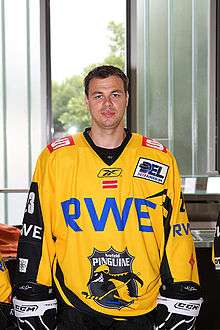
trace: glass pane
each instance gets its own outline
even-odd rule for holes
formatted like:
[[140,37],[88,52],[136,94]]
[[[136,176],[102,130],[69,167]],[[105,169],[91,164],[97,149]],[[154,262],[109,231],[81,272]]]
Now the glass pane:
[[[196,39],[195,41],[197,58],[196,69],[195,82],[196,86],[197,106],[197,114],[198,122],[197,120],[198,133],[197,137],[199,146],[199,150],[197,150],[197,168],[195,168],[195,175],[203,175],[207,174],[208,158],[208,132],[207,125],[210,125],[208,111],[207,112],[208,90],[208,39],[208,21],[207,14],[209,11],[208,5],[208,1],[204,0],[197,0],[195,4],[196,12],[195,23],[196,35]],[[209,131],[210,129],[215,131],[215,127],[209,127]],[[206,161],[204,161],[204,155],[206,155]],[[199,141],[203,141],[203,143],[199,143]]]
[[[182,176],[208,176],[208,140],[208,131],[216,128],[209,127],[208,88],[208,58],[209,26],[210,0],[187,0],[183,1],[175,0],[164,1],[160,0],[139,0],[137,4],[137,111],[138,131],[158,140],[169,147],[176,157]],[[214,158],[215,150],[212,150]]]
[[[0,165],[0,188],[21,189],[28,188],[31,178],[34,164],[42,146],[41,135],[41,92],[40,69],[40,2],[33,0],[29,1],[23,0],[17,1],[11,0],[1,1],[0,14],[1,23],[0,28],[0,60],[2,64],[0,70]],[[12,224],[20,224],[22,220],[21,210],[24,210],[26,194],[15,194],[0,192],[0,221]]]
[[8,195],[8,202],[9,206],[12,206],[13,204],[13,207],[9,207],[8,212],[8,220],[9,218],[8,224],[13,225],[20,225],[23,219],[24,212],[26,203],[27,195],[27,193],[11,193],[6,195]]
[[[161,142],[165,140],[167,142],[168,132],[167,128],[168,126],[168,114],[167,110],[168,90],[168,86],[167,82],[168,78],[168,34],[167,30],[168,10],[168,2],[163,0],[151,0],[149,3],[149,70],[149,93],[148,116],[147,124],[149,136],[153,138],[159,138]],[[161,19],[154,19],[159,16]],[[151,125],[151,123],[155,123],[155,125]]]
[[109,1],[103,0],[81,0],[80,2],[69,0],[54,0],[50,2],[51,18],[51,56],[52,78],[52,103],[54,123],[54,138],[70,133],[83,130],[90,122],[88,113],[84,103],[83,78],[86,72],[94,66],[104,64],[112,64],[125,69],[125,33],[126,11],[126,0],[116,0]]
[[174,1],[173,4],[173,66],[174,104],[174,147],[173,151],[178,161],[181,173],[187,175],[191,174],[192,168],[192,92],[192,15],[192,0],[186,0],[184,1]]
[[[28,157],[27,142],[28,138],[27,121],[27,71],[26,65],[27,61],[26,42],[27,29],[26,24],[26,1],[22,0],[19,4],[9,0],[5,2],[5,55],[6,93],[7,100],[6,101],[7,121],[6,125],[7,137],[7,160],[8,182],[8,186],[18,187],[23,185],[27,185],[28,179]],[[15,33],[15,27],[14,20],[16,14],[16,36]],[[16,160],[16,172],[15,169],[15,158]],[[16,38],[20,42],[15,42]],[[16,64],[16,69],[12,69]],[[14,60],[16,53],[16,62]],[[20,83],[15,84],[16,81]]]

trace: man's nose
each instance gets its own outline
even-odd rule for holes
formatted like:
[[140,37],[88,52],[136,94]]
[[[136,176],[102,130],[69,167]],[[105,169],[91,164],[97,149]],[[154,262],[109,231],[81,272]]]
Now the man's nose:
[[107,105],[111,105],[112,103],[111,97],[109,96],[107,97],[105,97],[104,100],[104,104]]

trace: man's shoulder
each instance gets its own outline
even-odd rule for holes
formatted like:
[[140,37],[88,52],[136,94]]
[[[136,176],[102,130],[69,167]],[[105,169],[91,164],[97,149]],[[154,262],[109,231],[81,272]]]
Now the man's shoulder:
[[65,153],[66,151],[69,152],[69,150],[75,150],[80,147],[85,147],[86,145],[84,137],[82,132],[79,132],[73,135],[67,135],[60,138],[54,140],[49,144],[46,146],[48,147],[44,148],[48,150],[50,154],[59,153]]
[[78,144],[78,138],[81,133],[79,133],[75,135],[69,135],[61,137],[57,139],[53,139],[51,143],[50,143],[44,148],[40,154],[38,159],[42,162],[52,161],[58,157],[65,157],[65,155],[69,155],[69,153],[72,153],[77,146]]
[[161,152],[167,154],[165,153],[169,153],[169,151],[167,147],[162,144],[162,143],[155,139],[151,138],[147,136],[136,133],[132,133],[133,138],[136,142],[136,146],[137,145],[140,147],[153,149],[153,150]]
[[71,135],[68,135],[54,140],[49,144],[48,144],[46,148],[50,153],[54,153],[55,151],[60,149],[62,148],[71,147],[75,145],[77,143],[75,142],[76,138],[75,137]]
[[157,150],[162,152],[166,153],[168,152],[168,148],[158,141],[159,140],[153,139],[151,138],[146,136],[142,136],[142,146]]

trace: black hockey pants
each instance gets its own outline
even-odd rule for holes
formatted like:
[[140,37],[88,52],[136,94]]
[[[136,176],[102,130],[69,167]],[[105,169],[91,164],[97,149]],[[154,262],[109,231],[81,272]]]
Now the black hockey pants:
[[58,325],[57,330],[153,330],[154,323],[152,313],[149,313],[145,315],[136,317],[129,318],[128,320],[117,320],[106,317],[98,317],[88,314],[82,313],[75,309],[67,307],[62,310],[58,316]]

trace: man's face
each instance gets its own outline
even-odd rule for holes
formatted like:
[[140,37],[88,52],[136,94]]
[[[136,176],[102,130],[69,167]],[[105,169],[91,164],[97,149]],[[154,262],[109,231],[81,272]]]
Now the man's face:
[[95,125],[99,127],[108,129],[117,127],[123,124],[123,119],[124,115],[128,102],[128,94],[124,90],[124,85],[122,79],[116,76],[111,76],[107,78],[94,78],[90,81],[89,86],[88,97],[86,97],[86,103],[89,109],[91,115],[92,121],[92,125]]

